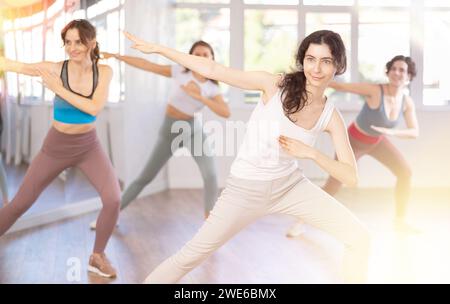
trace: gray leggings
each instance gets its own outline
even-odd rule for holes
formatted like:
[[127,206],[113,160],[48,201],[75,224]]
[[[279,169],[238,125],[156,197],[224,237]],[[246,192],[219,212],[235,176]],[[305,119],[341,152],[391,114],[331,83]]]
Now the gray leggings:
[[[209,144],[205,144],[206,136],[203,131],[201,125],[194,119],[185,121],[183,120],[177,120],[166,116],[162,126],[161,126],[156,144],[144,168],[137,179],[133,181],[125,191],[122,197],[121,210],[127,207],[138,195],[142,191],[144,187],[152,181],[164,165],[178,148],[185,147],[189,149],[201,172],[204,183],[204,209],[206,214],[212,209],[218,197],[218,186],[215,161],[209,149]],[[188,128],[177,128],[172,133],[172,124],[177,123]]]

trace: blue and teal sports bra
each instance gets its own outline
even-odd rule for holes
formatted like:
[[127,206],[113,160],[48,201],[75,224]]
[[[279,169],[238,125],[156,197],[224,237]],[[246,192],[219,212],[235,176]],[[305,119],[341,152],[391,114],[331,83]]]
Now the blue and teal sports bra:
[[[88,124],[96,121],[96,117],[86,113],[75,107],[60,97],[61,96],[56,95],[54,99],[54,120],[64,123],[71,124]],[[98,84],[98,68],[97,64],[93,63],[93,87],[91,95],[87,96],[78,93],[73,91],[70,87],[69,83],[68,70],[68,60],[64,61],[60,76],[64,87],[74,93],[80,96],[91,99],[93,95]]]

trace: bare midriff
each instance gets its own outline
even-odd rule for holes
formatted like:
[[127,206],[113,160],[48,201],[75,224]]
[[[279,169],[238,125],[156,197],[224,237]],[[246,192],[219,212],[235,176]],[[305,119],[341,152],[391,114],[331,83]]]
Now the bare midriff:
[[81,134],[86,133],[94,129],[95,127],[95,123],[85,124],[68,124],[60,122],[54,120],[52,124],[54,128],[60,132],[67,134]]

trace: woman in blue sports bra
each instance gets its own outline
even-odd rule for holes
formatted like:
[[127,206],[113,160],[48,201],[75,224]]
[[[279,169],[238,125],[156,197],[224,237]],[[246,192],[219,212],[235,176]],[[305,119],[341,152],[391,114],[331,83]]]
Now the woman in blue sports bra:
[[14,72],[32,76],[41,76],[45,86],[56,94],[54,102],[54,120],[42,146],[41,150],[33,160],[28,170],[21,186],[11,203],[0,209],[0,236],[6,232],[26,210],[30,208],[44,189],[65,169],[71,167],[77,167],[87,176],[98,192],[101,198],[103,206],[97,221],[97,232],[93,252],[89,260],[88,270],[101,276],[111,278],[116,276],[116,272],[107,258],[104,251],[117,221],[120,204],[120,189],[112,164],[103,150],[97,137],[95,126],[96,116],[101,112],[107,101],[109,86],[112,76],[112,70],[109,66],[98,64],[99,56],[99,48],[96,39],[96,29],[86,20],[74,20],[63,29],[61,35],[69,60],[62,62],[44,62],[32,64],[27,64],[13,61],[0,57],[0,70]]
[[[369,155],[384,165],[396,176],[397,180],[395,191],[396,210],[394,223],[394,227],[398,232],[415,233],[419,231],[406,223],[405,217],[410,194],[412,172],[409,165],[400,152],[387,137],[392,136],[404,139],[413,139],[419,136],[419,129],[414,102],[410,97],[403,93],[416,74],[415,64],[410,57],[399,55],[391,59],[386,65],[386,73],[390,82],[383,84],[359,83],[344,83],[332,82],[329,86],[337,90],[362,95],[366,101],[356,120],[347,128],[351,145],[357,160],[365,155]],[[342,184],[331,176],[323,188],[330,196],[336,194]],[[289,230],[287,236],[292,237],[297,236],[304,231],[300,222]],[[402,114],[406,124],[406,129],[396,129]]]

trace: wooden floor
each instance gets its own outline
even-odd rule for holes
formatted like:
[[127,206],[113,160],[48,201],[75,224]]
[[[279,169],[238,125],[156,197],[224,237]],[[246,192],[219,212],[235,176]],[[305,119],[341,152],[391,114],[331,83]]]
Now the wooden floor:
[[[202,190],[171,190],[135,201],[121,216],[120,225],[114,233],[108,246],[107,253],[119,273],[118,279],[111,281],[87,274],[86,267],[95,234],[89,230],[89,222],[95,219],[96,213],[5,236],[0,239],[0,283],[140,283],[156,265],[172,254],[191,238],[202,223]],[[411,221],[422,230],[422,234],[406,237],[397,235],[393,232],[390,220],[393,214],[392,191],[379,189],[369,190],[344,190],[337,197],[368,225],[373,238],[369,274],[369,283],[450,283],[450,190],[427,189],[414,191],[410,209]],[[338,283],[338,274],[341,245],[330,237],[311,227],[307,228],[305,235],[293,240],[285,238],[285,231],[293,222],[292,218],[275,215],[263,218],[243,231],[226,244],[205,262],[183,279],[181,283]]]

